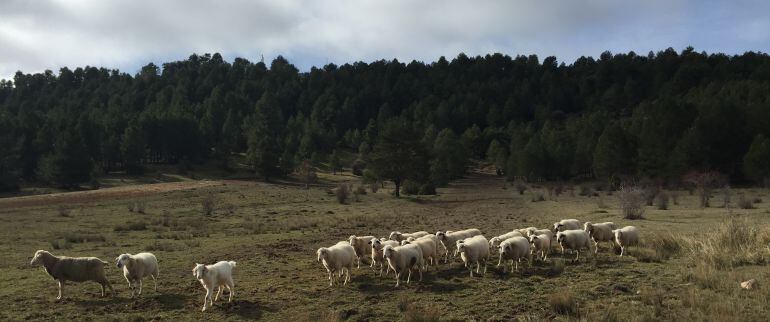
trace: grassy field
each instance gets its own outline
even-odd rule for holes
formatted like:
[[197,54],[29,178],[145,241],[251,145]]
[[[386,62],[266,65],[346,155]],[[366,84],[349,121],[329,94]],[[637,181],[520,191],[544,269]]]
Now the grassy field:
[[[733,201],[739,195],[763,199],[751,209],[699,208],[697,198],[682,190],[668,211],[646,206],[645,220],[622,220],[616,195],[580,196],[577,185],[554,198],[535,186],[521,195],[495,176],[475,173],[440,190],[438,196],[392,198],[386,189],[360,196],[360,200],[343,205],[321,187],[306,190],[297,185],[234,181],[211,181],[204,185],[136,194],[110,194],[71,198],[45,199],[19,204],[0,199],[0,241],[6,253],[0,259],[0,304],[0,321],[25,320],[221,320],[383,320],[387,321],[472,320],[508,321],[513,320],[767,320],[770,297],[769,249],[770,191],[758,189],[733,189]],[[561,218],[576,218],[582,221],[613,221],[620,226],[635,225],[642,229],[644,246],[631,249],[631,256],[620,258],[604,245],[599,254],[574,263],[555,254],[545,263],[537,262],[517,272],[502,274],[492,261],[486,276],[471,278],[458,263],[427,272],[424,280],[394,289],[394,277],[380,278],[369,267],[354,270],[351,284],[329,288],[324,268],[316,261],[315,250],[347,238],[350,234],[386,236],[392,231],[443,230],[477,227],[488,237],[526,226],[546,227]],[[98,283],[66,284],[63,301],[56,301],[56,283],[39,267],[31,267],[28,262],[36,249],[47,249],[58,255],[99,257],[112,263],[120,253],[150,251],[158,256],[161,268],[158,292],[146,287],[141,298],[131,299],[122,272],[111,263],[106,274],[118,292],[116,297],[100,298]],[[219,260],[236,260],[234,303],[218,302],[208,312],[200,313],[204,292],[191,273],[194,263],[212,263]],[[739,283],[750,278],[759,280],[759,289],[741,290]],[[216,205],[212,215],[202,212],[203,201]],[[351,176],[324,176],[326,180],[349,180]],[[711,205],[722,205],[722,196],[716,193]],[[546,201],[532,202],[539,193],[544,193]]]

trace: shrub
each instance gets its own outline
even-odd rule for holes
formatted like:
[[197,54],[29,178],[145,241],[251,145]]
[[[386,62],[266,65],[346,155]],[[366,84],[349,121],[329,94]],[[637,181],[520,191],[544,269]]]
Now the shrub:
[[636,187],[627,186],[623,185],[620,189],[618,196],[621,211],[625,219],[639,219],[643,218],[644,212],[644,204],[645,200],[643,191]]
[[127,208],[129,212],[134,212],[135,210],[135,204],[133,203],[128,203]]
[[655,185],[651,185],[643,189],[644,198],[646,206],[652,206],[657,196],[660,192],[661,190],[659,186]]
[[366,162],[361,159],[356,159],[353,163],[351,167],[352,169],[352,173],[357,176],[362,176],[364,173],[364,169],[366,166]]
[[762,203],[763,200],[761,198],[757,197],[756,197],[752,199],[753,203]]
[[440,321],[442,313],[440,309],[434,305],[430,305],[425,307],[419,307],[412,303],[408,304],[406,310],[402,312],[404,312],[404,316],[403,321],[408,322],[427,322]]
[[599,195],[597,199],[596,198],[597,207],[600,209],[606,209],[607,207],[604,200],[603,196]]
[[431,183],[426,183],[426,184],[421,185],[418,193],[421,195],[435,195],[436,193],[436,187]]
[[146,202],[142,201],[136,203],[135,210],[136,212],[141,214],[145,214],[146,204]]
[[339,204],[346,204],[348,200],[350,191],[349,193],[348,185],[344,184],[341,184],[337,186],[337,187],[334,191],[335,196]]
[[741,194],[740,196],[739,194],[738,205],[741,209],[754,209],[753,202],[751,199],[745,197],[745,195]]
[[366,188],[362,185],[356,186],[355,193],[361,195],[366,195],[367,193]]
[[519,193],[521,196],[527,189],[527,185],[523,182],[519,180],[517,180],[514,182],[514,186],[515,188]]
[[121,224],[117,225],[114,227],[114,231],[118,232],[123,231],[137,231],[146,230],[147,226],[145,222],[143,221],[138,221],[134,222],[126,222],[125,224]]
[[679,193],[675,191],[673,191],[669,194],[674,205],[679,205]]
[[565,315],[576,315],[578,312],[577,302],[572,292],[565,290],[560,291],[560,292],[550,295],[548,299],[549,304],[555,313]]
[[56,240],[51,240],[50,243],[51,247],[55,250],[66,249],[71,249],[72,247],[72,243],[71,243],[65,239],[54,239]]
[[201,202],[202,213],[207,216],[214,214],[217,202],[213,194],[210,193],[202,199]]
[[683,247],[685,253],[694,265],[705,265],[717,269],[728,269],[743,265],[763,265],[770,262],[770,250],[767,246],[770,241],[770,232],[762,229],[757,225],[742,219],[733,218],[713,228],[708,229],[709,233],[697,238],[686,238]]
[[560,275],[564,272],[565,268],[565,261],[559,258],[555,258],[551,260],[551,265],[548,270],[547,275],[548,273],[548,276],[552,277]]
[[408,195],[415,195],[419,193],[419,186],[416,182],[409,180],[407,180],[402,184],[401,189],[401,194]]
[[538,202],[545,201],[545,199],[544,195],[542,191],[534,191],[532,194],[531,202]]
[[669,202],[670,198],[668,194],[664,191],[660,191],[662,192],[659,192],[656,198],[656,205],[659,210],[667,210],[669,207]]
[[372,193],[377,193],[380,187],[380,184],[376,182],[369,184],[369,188]]
[[590,196],[592,195],[592,191],[590,187],[583,185],[579,187],[579,195],[582,196]]

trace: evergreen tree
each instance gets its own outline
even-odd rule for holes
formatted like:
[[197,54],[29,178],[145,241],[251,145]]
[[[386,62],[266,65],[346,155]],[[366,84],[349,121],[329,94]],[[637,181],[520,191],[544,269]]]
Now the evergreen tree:
[[[434,143],[433,152],[434,162],[444,163],[444,165],[436,168],[446,170],[449,178],[458,178],[464,176],[469,159],[469,154],[457,136],[452,130],[447,128],[439,132]],[[435,184],[440,185],[440,183]]]
[[594,168],[597,175],[602,178],[608,178],[614,175],[631,173],[634,163],[635,153],[633,141],[629,138],[624,129],[616,121],[607,126],[598,140],[594,155]]
[[142,160],[146,152],[145,151],[146,144],[142,132],[138,127],[136,123],[131,123],[126,129],[122,137],[121,152],[125,169],[128,174],[139,174],[143,173]]
[[341,158],[337,149],[334,149],[330,156],[329,157],[329,166],[333,173],[333,174],[337,175],[337,170],[341,169]]
[[428,155],[420,141],[418,133],[402,120],[398,119],[394,119],[385,123],[382,130],[378,135],[378,139],[370,156],[370,160],[371,168],[378,177],[391,180],[395,186],[395,195],[400,197],[400,192],[401,186],[404,180],[424,181],[428,166]]
[[273,95],[268,92],[255,104],[255,113],[245,120],[244,125],[244,130],[247,141],[247,161],[251,166],[254,171],[258,173],[267,181],[273,176],[281,174],[281,170],[279,167],[279,159],[281,152],[279,141],[281,122],[281,118],[277,101]]
[[488,149],[486,153],[487,161],[493,164],[495,168],[496,172],[498,176],[503,175],[508,161],[508,153],[506,148],[504,147],[495,139],[490,144]]
[[90,181],[93,167],[93,162],[87,153],[87,149],[84,143],[78,134],[73,128],[62,133],[56,142],[52,152],[44,157],[41,162],[39,172],[41,178],[53,184],[67,188],[72,188]]
[[757,182],[765,184],[770,180],[770,139],[759,133],[754,139],[748,151],[744,157],[744,172],[746,176]]

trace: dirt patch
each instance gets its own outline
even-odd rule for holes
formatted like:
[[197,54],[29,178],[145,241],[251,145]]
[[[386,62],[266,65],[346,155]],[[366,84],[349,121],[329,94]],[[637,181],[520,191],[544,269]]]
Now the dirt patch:
[[0,199],[0,209],[55,205],[64,204],[72,204],[93,202],[107,199],[111,200],[133,198],[151,195],[164,192],[193,189],[214,186],[224,185],[238,182],[222,181],[188,181],[184,182],[175,182],[114,187],[95,190],[70,192],[41,195],[26,196],[6,198]]

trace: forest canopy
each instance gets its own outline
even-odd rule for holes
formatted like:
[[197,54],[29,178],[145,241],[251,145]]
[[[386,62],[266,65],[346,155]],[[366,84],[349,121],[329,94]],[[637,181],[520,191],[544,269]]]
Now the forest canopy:
[[[267,179],[293,173],[304,160],[327,160],[335,151],[348,150],[359,155],[353,170],[373,169],[383,179],[430,181],[439,186],[462,175],[470,160],[488,160],[503,175],[537,180],[604,179],[621,176],[650,177],[674,180],[691,171],[719,171],[733,180],[763,182],[770,174],[770,56],[750,51],[741,55],[708,54],[688,48],[680,52],[670,49],[645,55],[603,53],[598,59],[582,57],[568,65],[552,57],[491,55],[471,57],[461,54],[450,61],[442,57],[433,63],[388,61],[358,62],[339,66],[332,64],[302,72],[280,55],[268,65],[239,58],[227,63],[219,54],[192,55],[186,60],[144,66],[136,75],[90,66],[33,74],[16,73],[13,79],[0,81],[0,190],[14,190],[21,181],[42,181],[61,186],[75,186],[112,170],[139,174],[149,164],[221,160],[224,167],[235,152],[243,155],[255,173]],[[388,159],[389,149],[401,149],[406,145],[412,153],[400,153],[408,165],[399,175],[377,161]],[[393,142],[394,138],[404,138],[409,142]]]

